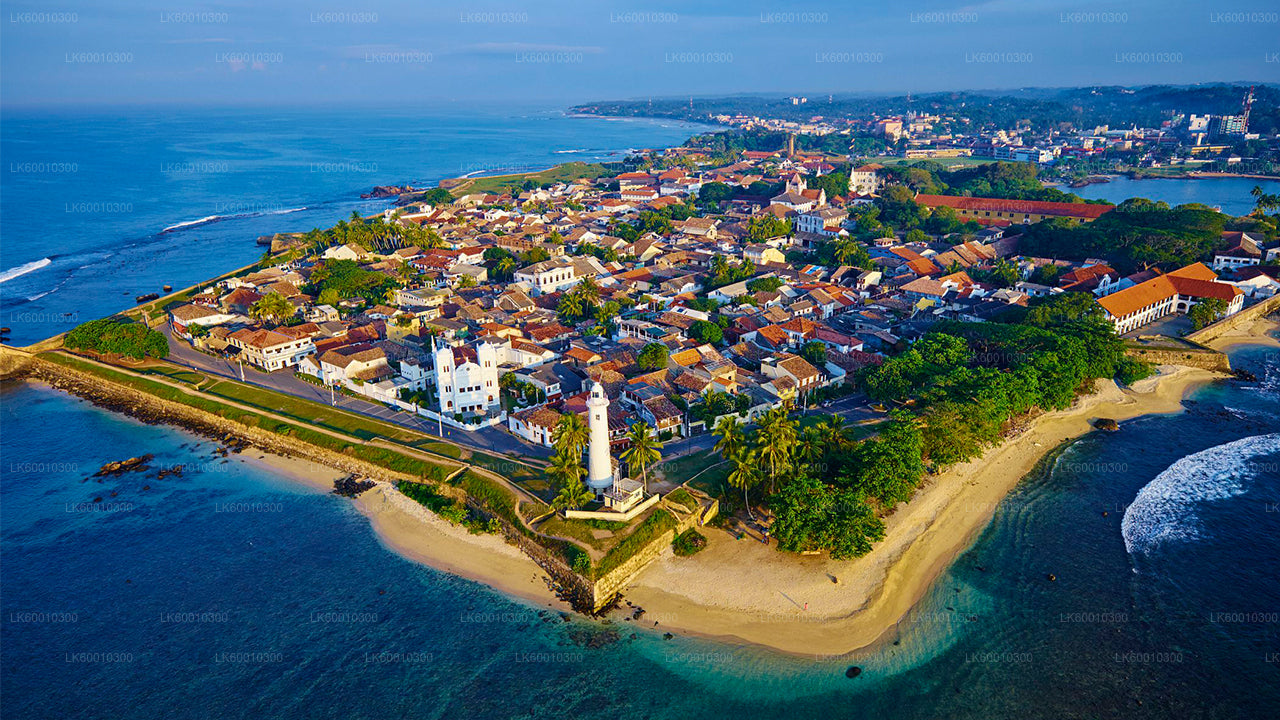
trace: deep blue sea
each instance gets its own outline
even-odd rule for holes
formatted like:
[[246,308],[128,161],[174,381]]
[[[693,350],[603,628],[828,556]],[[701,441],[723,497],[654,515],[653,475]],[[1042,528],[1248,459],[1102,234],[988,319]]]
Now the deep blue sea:
[[[878,650],[814,662],[684,637],[668,640],[625,623],[566,622],[477,585],[402,559],[385,548],[349,501],[278,478],[250,460],[215,458],[211,443],[170,428],[144,425],[41,386],[22,384],[1,389],[0,573],[0,686],[6,718],[435,718],[920,718],[1264,718],[1280,711],[1280,353],[1253,349],[1235,352],[1232,361],[1261,375],[1259,383],[1219,383],[1196,392],[1186,413],[1127,421],[1119,434],[1090,434],[1066,450],[1048,471],[1027,479],[1007,498],[975,545],[955,561],[890,643]],[[154,467],[185,464],[184,476],[156,479],[154,471],[101,481],[87,479],[103,462],[154,452]],[[592,641],[612,629],[620,632],[615,643]],[[865,669],[858,679],[843,677],[850,663]]]
[[62,332],[80,322],[131,307],[137,295],[190,285],[253,261],[265,250],[254,242],[260,235],[328,227],[357,210],[367,215],[391,204],[385,200],[361,201],[359,195],[377,185],[433,186],[444,177],[539,170],[566,161],[619,160],[631,149],[674,146],[708,127],[676,121],[571,117],[558,110],[496,106],[412,110],[148,109],[90,114],[6,113],[0,121],[0,326],[10,327],[12,343],[21,345]]

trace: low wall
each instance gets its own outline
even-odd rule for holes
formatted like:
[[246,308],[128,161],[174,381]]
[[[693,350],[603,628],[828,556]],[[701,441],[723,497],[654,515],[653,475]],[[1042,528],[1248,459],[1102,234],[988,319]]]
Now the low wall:
[[1227,373],[1231,372],[1230,361],[1226,354],[1209,349],[1127,346],[1125,353],[1129,357],[1156,365],[1174,365],[1192,367]]
[[28,369],[34,359],[32,355],[24,351],[0,345],[0,380],[7,379],[21,375]]
[[1199,343],[1208,343],[1239,327],[1265,317],[1274,312],[1280,311],[1280,295],[1276,295],[1246,308],[1237,313],[1199,330],[1188,334],[1184,338]]
[[[348,473],[389,482],[403,480],[422,482],[420,477],[394,471],[365,461],[355,456],[338,452],[288,436],[226,419],[216,414],[108,381],[98,376],[32,356],[21,375],[42,381],[53,387],[89,400],[96,405],[132,416],[149,423],[162,423],[176,426],[222,441],[234,438],[271,453],[303,459]],[[436,463],[446,468],[455,463],[442,460]]]
[[596,511],[566,510],[565,514],[568,519],[589,520],[593,519],[609,521],[628,522],[656,504],[661,497],[656,493],[641,502],[624,514],[610,511]]
[[718,501],[696,492],[701,506],[693,512],[681,505],[664,501],[663,506],[678,520],[675,528],[657,536],[641,550],[605,576],[596,579],[593,585],[594,603],[597,610],[607,605],[646,567],[670,548],[676,537],[692,528],[701,526],[713,519],[718,512]]

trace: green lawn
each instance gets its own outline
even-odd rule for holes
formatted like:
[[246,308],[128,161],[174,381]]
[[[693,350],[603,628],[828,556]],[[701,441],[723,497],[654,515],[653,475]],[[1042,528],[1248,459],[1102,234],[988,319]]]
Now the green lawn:
[[449,188],[456,197],[470,193],[489,193],[498,194],[518,188],[530,179],[539,184],[550,182],[567,182],[581,178],[594,179],[611,173],[603,164],[596,163],[570,162],[537,172],[476,178],[465,180]]
[[661,462],[659,470],[667,481],[677,484],[689,483],[694,487],[714,497],[719,497],[723,486],[731,470],[731,463],[721,463],[721,457],[713,450],[703,450],[674,460]]
[[320,403],[230,381],[221,381],[207,388],[207,392],[310,424],[342,432],[363,440],[381,437],[419,449],[435,452],[455,459],[461,457],[461,450],[458,446],[429,439],[420,434],[397,425],[349,412]]
[[141,368],[139,372],[149,375],[157,375],[166,377],[170,379],[193,385],[198,385],[207,380],[205,375],[192,371],[166,365],[161,366],[154,366]]
[[[320,432],[311,427],[309,422],[295,423],[286,422],[231,406],[204,395],[190,395],[177,388],[154,381],[101,367],[77,358],[59,353],[42,353],[41,358],[85,372],[157,397],[208,412],[240,424],[295,438],[314,445],[352,456],[394,471],[425,478],[438,479],[443,477],[445,470],[441,465],[389,449],[369,446],[354,437],[347,440]],[[243,404],[250,404],[228,396]],[[259,405],[264,410],[270,408]]]

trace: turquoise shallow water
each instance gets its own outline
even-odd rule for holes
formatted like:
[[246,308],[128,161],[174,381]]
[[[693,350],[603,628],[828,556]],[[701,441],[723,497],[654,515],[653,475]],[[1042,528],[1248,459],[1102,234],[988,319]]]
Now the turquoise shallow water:
[[[694,715],[795,718],[929,718],[1268,717],[1280,710],[1280,588],[1280,452],[1262,452],[1237,468],[1200,466],[1201,478],[1164,513],[1134,500],[1181,459],[1228,443],[1280,433],[1280,357],[1256,348],[1235,353],[1234,362],[1264,377],[1257,384],[1224,383],[1199,390],[1186,414],[1135,419],[1116,434],[1091,434],[1066,450],[1048,470],[1026,480],[1007,498],[974,546],[958,558],[885,648],[844,658],[799,661],[760,650],[634,631],[630,623],[600,624],[546,614],[469,582],[406,561],[386,550],[349,502],[278,477],[244,459],[212,459],[212,444],[170,428],[142,425],[40,386],[8,386],[0,395],[0,552],[3,556],[0,680],[7,718],[279,717],[680,718]],[[187,464],[182,478],[135,475],[86,482],[102,462],[151,451],[156,465]],[[1132,505],[1148,526],[1188,529],[1132,554],[1126,547],[1125,517]],[[850,663],[865,668],[856,681],[843,677]]]

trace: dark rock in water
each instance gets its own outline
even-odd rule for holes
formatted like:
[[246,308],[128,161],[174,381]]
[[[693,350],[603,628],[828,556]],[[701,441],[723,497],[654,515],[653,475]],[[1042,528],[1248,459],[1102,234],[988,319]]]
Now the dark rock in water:
[[396,197],[406,193],[415,192],[417,189],[409,185],[403,186],[375,186],[371,192],[361,194],[361,199],[376,199],[392,197]]
[[663,635],[664,640],[668,640],[673,639],[674,635],[673,634],[668,632]]
[[142,456],[130,458],[122,461],[109,462],[105,464],[95,473],[94,477],[115,476],[128,472],[145,470],[149,462],[154,458],[154,454],[147,454]]
[[851,679],[856,678],[861,675],[862,669],[858,666],[850,666],[845,673],[846,677]]
[[1247,370],[1241,369],[1237,369],[1232,373],[1235,379],[1248,382],[1253,382],[1257,381],[1257,376],[1253,373]]
[[335,480],[334,485],[334,493],[345,497],[349,497],[353,498],[374,487],[376,483],[369,480],[361,480],[352,475]]
[[1119,430],[1119,426],[1116,420],[1107,418],[1100,418],[1095,421],[1095,428],[1109,432],[1114,432]]

